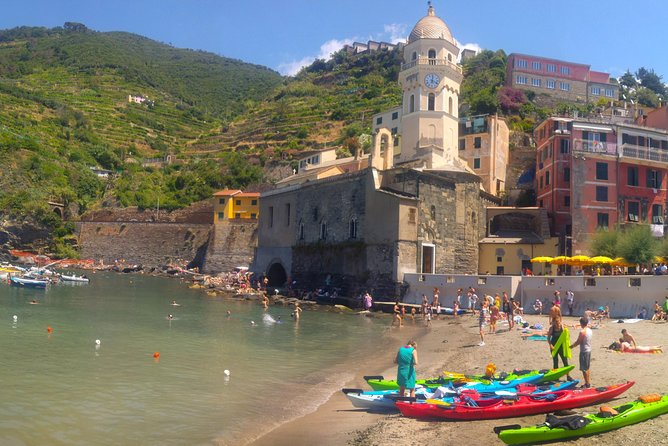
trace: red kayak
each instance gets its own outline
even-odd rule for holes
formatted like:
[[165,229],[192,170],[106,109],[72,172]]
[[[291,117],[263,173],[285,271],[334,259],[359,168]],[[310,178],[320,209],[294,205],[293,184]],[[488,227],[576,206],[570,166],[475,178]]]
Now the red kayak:
[[596,388],[556,391],[551,393],[538,395],[520,394],[513,398],[485,398],[472,395],[462,395],[459,402],[448,404],[436,404],[399,401],[395,404],[404,416],[422,419],[436,419],[471,420],[491,419],[515,417],[545,413],[581,407],[600,403],[619,396],[633,385],[633,380],[626,383]]

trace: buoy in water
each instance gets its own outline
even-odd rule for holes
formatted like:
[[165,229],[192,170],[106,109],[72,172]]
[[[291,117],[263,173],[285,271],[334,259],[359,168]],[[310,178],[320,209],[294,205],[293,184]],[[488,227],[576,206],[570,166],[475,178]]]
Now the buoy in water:
[[98,339],[96,339],[95,342],[95,344],[99,346],[101,343],[102,342]]
[[50,326],[47,327],[47,332],[50,333],[52,333],[52,327]]
[[254,326],[255,324],[255,322],[253,321],[251,321],[251,325]]
[[13,315],[13,320],[16,321],[17,321],[18,318],[17,315]]
[[224,373],[225,376],[230,376],[230,371],[227,369],[225,369],[223,373]]
[[156,351],[157,352],[154,352],[153,356],[156,360],[157,359],[160,357],[160,353]]

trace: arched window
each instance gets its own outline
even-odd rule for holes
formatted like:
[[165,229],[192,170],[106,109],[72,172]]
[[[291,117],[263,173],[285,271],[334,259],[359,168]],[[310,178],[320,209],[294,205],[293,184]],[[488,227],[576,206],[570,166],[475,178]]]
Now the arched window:
[[431,49],[428,52],[429,65],[436,65],[436,51],[435,49]]
[[434,111],[435,109],[435,94],[433,93],[429,93],[428,98],[428,110],[430,111]]
[[302,221],[300,221],[299,224],[298,236],[299,240],[304,240],[305,238],[305,234],[304,225]]
[[417,53],[415,52],[413,52],[411,58],[412,61],[415,61],[417,58]]
[[412,95],[410,96],[409,105],[409,113],[411,113],[415,111],[415,99],[414,95]]
[[435,205],[432,205],[430,208],[430,215],[432,219],[432,220],[436,220],[436,209]]
[[349,223],[349,238],[352,239],[357,239],[357,220],[356,218],[352,218]]
[[448,53],[448,61],[451,62],[452,62],[452,54]]
[[321,223],[320,228],[320,240],[326,240],[327,236],[327,225],[326,221],[323,220]]
[[452,115],[453,113],[453,100],[451,96],[448,100],[448,113]]

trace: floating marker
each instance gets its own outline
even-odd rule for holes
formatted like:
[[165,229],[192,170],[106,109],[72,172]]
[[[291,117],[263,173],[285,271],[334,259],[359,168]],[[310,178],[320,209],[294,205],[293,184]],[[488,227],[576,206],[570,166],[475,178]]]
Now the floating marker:
[[47,332],[50,333],[52,333],[52,327],[50,326],[47,327]]
[[224,373],[224,375],[229,377],[230,375],[230,371],[227,369],[225,369],[223,373]]
[[13,315],[13,320],[16,321],[17,321],[18,318],[17,315]]
[[102,342],[98,339],[96,339],[95,342],[95,344],[99,346],[101,343]]
[[156,360],[157,359],[160,357],[160,353],[156,351],[157,352],[154,352],[153,356]]

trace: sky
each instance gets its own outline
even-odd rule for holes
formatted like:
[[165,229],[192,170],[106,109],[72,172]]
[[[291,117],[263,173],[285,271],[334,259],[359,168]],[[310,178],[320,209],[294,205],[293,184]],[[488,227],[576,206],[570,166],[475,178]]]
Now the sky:
[[[79,0],[0,0],[0,30],[20,26],[62,26],[65,21],[79,22],[97,31],[128,31],[178,47],[202,50],[266,66],[287,75],[295,74],[301,66],[310,64],[316,57],[325,58],[348,42],[373,40],[391,42],[404,41],[417,21],[427,13],[426,0]],[[617,77],[629,70],[633,72],[640,67],[652,68],[668,82],[668,48],[665,27],[668,17],[668,2],[661,0],[630,1],[626,0],[510,0],[506,1],[490,0],[464,1],[432,0],[436,14],[444,20],[461,46],[535,55],[591,65],[592,70],[608,72]]]

